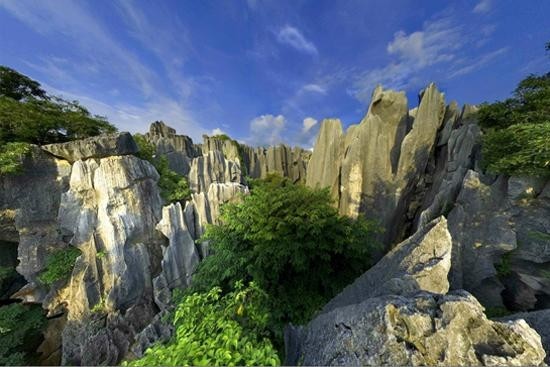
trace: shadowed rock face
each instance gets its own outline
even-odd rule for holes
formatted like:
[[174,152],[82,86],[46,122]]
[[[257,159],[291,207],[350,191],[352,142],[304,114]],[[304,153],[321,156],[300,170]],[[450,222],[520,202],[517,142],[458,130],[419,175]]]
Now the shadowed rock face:
[[138,148],[130,133],[122,132],[123,133],[108,134],[90,138],[63,143],[46,145],[42,146],[41,148],[57,157],[62,158],[72,163],[80,159],[97,158],[101,158],[110,156],[134,154],[138,152]]

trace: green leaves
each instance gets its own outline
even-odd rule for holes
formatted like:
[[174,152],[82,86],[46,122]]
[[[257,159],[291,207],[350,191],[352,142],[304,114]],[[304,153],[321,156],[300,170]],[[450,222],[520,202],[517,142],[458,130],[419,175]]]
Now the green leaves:
[[204,291],[218,285],[226,291],[236,280],[254,281],[268,294],[272,319],[270,330],[278,336],[282,336],[282,327],[286,322],[305,323],[327,301],[345,286],[371,266],[370,254],[375,246],[372,235],[378,229],[372,223],[361,219],[355,220],[340,215],[332,205],[328,190],[318,190],[294,184],[287,179],[277,176],[271,176],[264,180],[256,180],[252,182],[251,194],[243,197],[241,201],[222,206],[221,224],[208,227],[202,240],[210,242],[214,253],[202,261],[193,281],[192,289]]
[[17,174],[21,172],[24,157],[30,153],[30,145],[26,143],[8,143],[0,146],[0,174]]
[[166,345],[157,345],[147,350],[143,358],[129,362],[129,366],[145,366],[164,365],[168,366],[181,365],[213,366],[266,365],[275,366],[280,364],[279,358],[269,339],[265,338],[268,315],[266,305],[267,296],[255,283],[250,283],[245,287],[242,282],[237,282],[233,291],[222,297],[221,288],[215,287],[207,292],[188,295],[182,299],[176,308],[174,318],[174,325],[176,329],[174,341]]
[[482,148],[484,164],[488,171],[496,173],[503,173],[511,175],[521,175],[545,177],[550,177],[550,122],[535,124],[521,124],[513,125],[505,129],[487,132],[483,139],[483,144]]
[[156,157],[155,152],[155,148],[142,134],[135,134],[133,137],[139,148],[138,157],[152,163],[155,167],[160,176],[159,178],[158,185],[161,191],[161,195],[165,201],[169,203],[173,202],[182,201],[190,199],[192,193],[186,178],[173,171],[169,168],[168,161],[165,156]]
[[57,251],[49,255],[46,261],[46,269],[37,277],[41,282],[47,285],[51,285],[59,280],[66,279],[70,276],[73,270],[76,259],[80,256],[81,252],[75,247],[70,246],[68,247]]
[[14,303],[9,305],[0,307],[0,365],[23,365],[34,364],[30,358],[32,353],[39,345],[36,345],[37,336],[40,343],[40,333],[46,322],[46,320],[39,306],[27,306],[20,304]]

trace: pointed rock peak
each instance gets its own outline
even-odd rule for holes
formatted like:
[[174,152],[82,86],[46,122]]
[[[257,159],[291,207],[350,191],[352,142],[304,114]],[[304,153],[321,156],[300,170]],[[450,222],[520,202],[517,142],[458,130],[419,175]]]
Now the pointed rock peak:
[[399,123],[407,114],[407,106],[408,104],[405,92],[398,92],[391,90],[384,90],[382,86],[378,85],[373,92],[370,105],[366,116],[362,121],[362,123],[372,116],[378,116],[384,123],[391,124]]
[[476,105],[465,104],[463,107],[460,120],[462,125],[466,125],[471,123],[477,121],[476,115],[479,109]]
[[149,133],[154,136],[171,137],[176,135],[176,129],[172,128],[167,125],[162,121],[154,121],[150,126]]

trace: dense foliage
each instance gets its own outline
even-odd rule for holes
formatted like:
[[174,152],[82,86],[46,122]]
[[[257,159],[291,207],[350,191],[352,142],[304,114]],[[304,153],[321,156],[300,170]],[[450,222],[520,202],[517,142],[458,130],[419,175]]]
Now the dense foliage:
[[30,145],[27,143],[12,142],[0,146],[0,174],[13,174],[20,173],[22,169],[22,164],[24,157],[30,153]]
[[130,362],[130,366],[154,366],[158,365],[169,366],[186,365],[209,366],[269,365],[273,366],[281,364],[279,358],[273,346],[267,337],[267,327],[269,319],[265,304],[268,296],[252,282],[245,288],[242,282],[237,282],[234,290],[223,297],[221,288],[216,287],[207,292],[188,295],[177,306],[174,317],[175,334],[174,339],[166,345],[157,345],[147,350],[143,358]]
[[47,285],[51,285],[59,280],[66,279],[71,275],[76,260],[81,254],[80,250],[72,246],[70,246],[64,249],[58,250],[48,256],[46,260],[46,267],[39,276],[38,279],[43,283]]
[[512,97],[500,102],[481,105],[478,113],[480,124],[484,130],[483,145],[483,165],[491,172],[513,175],[550,176],[550,72],[542,75],[531,75],[521,81],[515,90]]
[[269,295],[271,312],[275,322],[274,332],[280,336],[281,327],[285,322],[302,323],[307,322],[316,310],[359,275],[371,266],[370,254],[373,248],[372,234],[376,228],[373,224],[364,220],[354,220],[344,216],[339,216],[337,210],[331,206],[330,192],[293,184],[289,179],[272,176],[265,180],[254,181],[250,195],[244,196],[240,202],[229,203],[222,207],[221,224],[208,227],[203,239],[210,242],[214,254],[204,259],[195,275],[193,286],[195,290],[207,290],[214,286],[221,286],[224,290],[239,279],[256,282]]
[[17,303],[12,304],[0,307],[0,365],[26,365],[33,364],[32,355],[33,348],[36,348],[41,338],[40,334],[46,320],[40,307],[25,306]]
[[189,199],[191,195],[191,191],[187,179],[169,168],[167,158],[163,156],[159,157],[155,157],[155,148],[142,134],[135,134],[134,139],[139,148],[138,156],[142,159],[147,160],[153,164],[159,174],[159,178],[158,185],[161,191],[161,195],[166,202],[172,202],[183,201]]
[[110,124],[105,118],[93,115],[76,101],[66,101],[60,98],[48,95],[41,87],[39,83],[7,67],[0,66],[0,174],[7,173],[16,173],[20,168],[20,156],[21,146],[5,146],[9,143],[30,143],[39,145],[74,140],[116,131],[115,127]]

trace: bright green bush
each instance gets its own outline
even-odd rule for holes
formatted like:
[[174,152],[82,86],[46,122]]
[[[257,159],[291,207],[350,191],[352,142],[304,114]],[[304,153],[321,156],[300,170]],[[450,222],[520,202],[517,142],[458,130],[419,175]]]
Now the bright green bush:
[[252,282],[245,288],[242,282],[237,282],[234,290],[223,297],[220,287],[216,287],[205,293],[196,293],[185,296],[177,306],[174,317],[175,335],[173,340],[167,345],[157,345],[148,349],[143,358],[130,362],[129,366],[175,366],[179,365],[216,366],[259,366],[264,365],[275,366],[280,364],[279,358],[273,346],[267,337],[268,333],[266,328],[269,322],[269,315],[266,311],[265,301],[267,297],[263,291]]
[[177,173],[169,168],[167,158],[163,156],[157,157],[155,155],[155,148],[142,134],[135,134],[133,137],[139,149],[137,156],[152,163],[155,167],[160,176],[159,178],[158,185],[160,189],[162,198],[168,203],[187,200],[191,198],[191,190],[185,177]]
[[73,270],[76,260],[81,254],[80,250],[72,246],[70,246],[64,249],[58,250],[48,256],[45,270],[39,275],[38,279],[43,283],[47,285],[51,285],[59,280],[66,279],[70,276]]
[[521,175],[545,177],[550,176],[550,122],[534,124],[516,124],[504,129],[491,131],[487,132],[484,137],[482,148],[484,163],[488,171],[496,173],[504,173],[510,175]]
[[30,145],[26,143],[11,142],[0,146],[0,175],[5,174],[16,174],[21,172],[22,168],[23,158],[30,153]]
[[299,324],[307,322],[313,314],[344,287],[371,266],[371,253],[374,247],[372,235],[376,228],[372,223],[339,215],[336,209],[332,206],[329,192],[294,184],[286,178],[272,176],[265,180],[254,181],[249,195],[244,196],[240,202],[228,203],[222,207],[221,224],[207,227],[203,240],[210,241],[213,254],[202,261],[194,278],[192,289],[205,291],[216,285],[226,289],[237,280],[254,281],[269,295],[271,312],[274,320],[273,331],[280,338],[283,325],[288,322]]
[[9,305],[0,307],[0,365],[26,365],[33,364],[31,352],[37,347],[36,340],[40,341],[41,336],[40,333],[45,324],[46,320],[40,307],[33,307],[15,303]]

